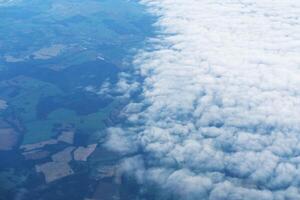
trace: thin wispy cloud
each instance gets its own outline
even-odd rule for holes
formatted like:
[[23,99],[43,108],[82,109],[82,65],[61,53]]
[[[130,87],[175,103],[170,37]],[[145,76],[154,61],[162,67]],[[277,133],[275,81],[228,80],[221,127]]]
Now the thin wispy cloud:
[[125,159],[122,166],[129,173],[133,174],[142,186],[156,184],[159,188],[180,199],[237,200],[273,200],[300,199],[300,142],[300,1],[292,0],[172,0],[146,0],[141,1],[159,18],[155,25],[160,33],[149,42],[152,47],[137,54],[134,62],[137,71],[144,80],[142,84],[143,90],[139,101],[130,103],[122,114],[127,115],[129,127],[111,129],[107,147],[125,154],[136,150],[139,155]]

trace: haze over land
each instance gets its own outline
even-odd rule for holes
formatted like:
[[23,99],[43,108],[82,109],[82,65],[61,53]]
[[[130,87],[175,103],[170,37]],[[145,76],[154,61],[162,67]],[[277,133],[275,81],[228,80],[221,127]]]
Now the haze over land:
[[[35,199],[46,200],[120,199],[125,200],[137,199],[138,193],[130,184],[124,183],[117,171],[117,167],[122,156],[103,148],[103,144],[106,138],[106,128],[113,125],[117,120],[119,112],[124,102],[117,97],[115,93],[105,94],[116,84],[124,69],[129,67],[129,58],[133,56],[134,49],[141,48],[146,37],[152,35],[152,25],[153,18],[137,1],[107,0],[0,0],[0,200],[31,200]],[[126,82],[117,85],[128,86]]]

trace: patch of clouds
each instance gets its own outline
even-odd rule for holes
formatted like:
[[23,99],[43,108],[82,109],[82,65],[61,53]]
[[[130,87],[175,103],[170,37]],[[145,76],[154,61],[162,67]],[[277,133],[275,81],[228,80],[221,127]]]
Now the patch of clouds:
[[19,3],[20,2],[22,1],[20,0],[0,0],[0,7],[4,7],[13,6]]
[[8,106],[6,101],[5,100],[1,100],[0,98],[0,110],[5,110]]
[[56,44],[40,49],[33,53],[32,55],[34,59],[45,60],[50,59],[57,56],[61,54],[66,47],[65,45],[59,44]]
[[108,140],[105,145],[107,148],[113,151],[117,151],[125,154],[130,153],[135,151],[137,149],[132,148],[131,143],[131,141],[129,141],[125,138],[123,137],[124,135],[124,130],[120,128],[112,127],[107,130],[108,136],[109,137]]
[[[112,131],[106,145],[112,149],[123,153],[135,151],[139,156],[127,158],[121,166],[128,173],[136,177],[139,183],[146,187],[154,183],[168,194],[176,199],[231,200],[251,200],[255,199],[272,200],[300,199],[300,132],[300,17],[300,2],[292,0],[283,1],[279,0],[192,0],[188,2],[183,0],[143,0],[151,13],[159,17],[155,25],[159,31],[159,35],[149,41],[150,47],[138,53],[134,62],[137,72],[142,78],[142,93],[138,101],[132,101],[122,112],[127,116],[130,126]],[[140,87],[127,77],[118,84],[120,91],[128,91],[132,83],[134,88]]]
[[126,72],[121,72],[118,74],[118,78],[116,82],[112,82],[112,81],[108,79],[103,82],[100,86],[96,86],[90,85],[85,87],[84,90],[88,92],[94,93],[98,95],[109,97],[113,97],[117,99],[128,99],[135,94],[136,94],[140,87],[140,84],[134,79]]
[[4,61],[9,63],[13,63],[22,62],[26,60],[28,58],[24,57],[26,58],[19,57],[15,57],[11,55],[6,55],[4,56],[3,57]]
[[129,98],[131,96],[135,93],[136,93],[140,86],[140,85],[135,79],[131,79],[131,77],[128,73],[124,72],[120,72],[122,73],[119,73],[119,78],[117,83],[116,84],[115,89],[116,87],[115,92],[117,93],[123,97],[125,98]]
[[47,60],[55,57],[61,55],[62,52],[66,50],[67,46],[62,44],[54,44],[47,47],[44,47],[35,51],[28,55],[23,56],[21,55],[16,56],[12,55],[6,55],[2,56],[2,59],[6,62],[10,63],[14,63],[23,62],[28,60],[32,58],[32,59],[43,60]]
[[85,87],[85,91],[97,94],[98,95],[111,96],[110,94],[113,88],[109,80],[105,80],[100,87],[98,87],[90,85]]

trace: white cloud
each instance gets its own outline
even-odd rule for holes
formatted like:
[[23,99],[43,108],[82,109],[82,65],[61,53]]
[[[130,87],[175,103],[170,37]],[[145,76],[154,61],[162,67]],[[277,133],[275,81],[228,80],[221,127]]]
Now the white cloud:
[[[159,16],[156,25],[161,33],[150,41],[151,48],[137,54],[134,63],[143,79],[142,101],[130,103],[125,110],[132,126],[124,129],[118,140],[122,140],[134,150],[138,146],[143,153],[139,159],[142,159],[145,166],[139,168],[146,178],[142,182],[145,186],[150,182],[154,182],[162,188],[181,199],[236,200],[260,199],[269,200],[300,199],[300,192],[297,188],[300,182],[300,68],[300,2],[293,0],[189,0],[142,0],[153,14]],[[119,85],[126,90],[128,81]]]
[[110,150],[115,151],[121,152],[125,154],[129,153],[136,150],[132,147],[131,148],[131,144],[124,136],[126,133],[120,128],[110,128],[107,130],[109,139],[108,137],[106,144],[105,144]]
[[7,102],[1,99],[0,100],[0,110],[4,110],[8,107]]

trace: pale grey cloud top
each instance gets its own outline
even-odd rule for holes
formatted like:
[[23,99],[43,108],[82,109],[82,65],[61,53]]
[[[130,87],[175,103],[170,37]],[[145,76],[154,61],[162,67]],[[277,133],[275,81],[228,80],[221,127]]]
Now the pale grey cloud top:
[[126,159],[123,164],[124,169],[134,174],[141,184],[153,183],[180,199],[237,200],[285,200],[300,199],[300,103],[300,1],[293,0],[144,0],[150,11],[160,17],[156,24],[161,33],[151,40],[151,50],[142,51],[136,56],[135,63],[138,73],[144,78],[142,100],[130,103],[124,111],[131,125],[125,129],[113,128],[109,130],[110,136],[107,146],[112,149],[126,153],[138,150],[142,155]]

